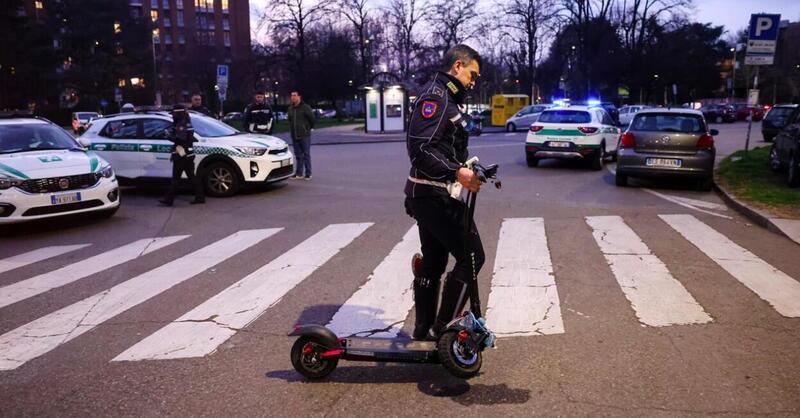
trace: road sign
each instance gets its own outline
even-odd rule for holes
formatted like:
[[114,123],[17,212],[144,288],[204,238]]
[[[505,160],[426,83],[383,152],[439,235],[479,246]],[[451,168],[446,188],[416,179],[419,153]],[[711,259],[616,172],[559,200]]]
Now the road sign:
[[772,65],[774,61],[774,56],[776,48],[780,21],[780,14],[753,14],[751,15],[745,62],[746,65]]
[[109,103],[105,98],[104,98],[100,100],[100,106],[103,108],[107,107]]
[[749,105],[747,106],[755,106],[758,104],[759,98],[759,92],[761,92],[757,89],[750,89],[749,91],[747,104]]
[[122,92],[121,89],[117,88],[115,88],[115,102],[121,103],[123,100]]
[[220,100],[222,101],[226,100],[227,91],[227,87],[225,86],[220,85],[219,87],[218,94]]
[[217,65],[217,78],[216,76],[217,84],[221,87],[228,85],[228,79],[229,69],[227,65]]

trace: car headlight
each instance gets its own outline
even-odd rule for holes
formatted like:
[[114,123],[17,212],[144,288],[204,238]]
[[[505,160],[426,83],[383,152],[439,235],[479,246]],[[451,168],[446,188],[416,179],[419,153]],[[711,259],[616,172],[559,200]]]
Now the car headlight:
[[96,172],[96,176],[100,177],[109,178],[113,176],[114,174],[113,170],[111,166],[112,165],[105,165],[107,166],[102,167]]
[[0,177],[0,190],[3,190],[8,189],[12,187],[21,187],[24,183],[25,180],[21,179],[12,178]]
[[244,154],[252,156],[259,156],[263,155],[267,152],[268,148],[256,147],[234,147],[236,150]]

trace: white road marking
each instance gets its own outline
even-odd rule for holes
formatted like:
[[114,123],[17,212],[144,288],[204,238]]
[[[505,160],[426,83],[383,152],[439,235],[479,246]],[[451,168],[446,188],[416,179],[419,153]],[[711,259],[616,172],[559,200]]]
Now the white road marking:
[[762,299],[768,302],[780,314],[787,317],[800,317],[800,283],[718,232],[690,215],[660,215],[658,216],[740,282],[750,289]]
[[50,246],[41,248],[25,253],[13,256],[0,260],[0,273],[8,271],[54,257],[86,247],[92,244],[78,244],[76,245],[70,245]]
[[[724,206],[702,201],[674,196],[670,196],[660,193],[648,188],[641,188],[639,189],[663,199],[687,208],[718,217],[726,219],[733,219],[729,216],[720,214],[703,209],[703,207],[711,209],[726,210]],[[609,165],[606,165],[607,170],[616,176],[616,170]],[[715,205],[712,208],[711,205]]]
[[507,136],[512,136],[516,135],[516,132],[507,132],[509,133],[505,133],[504,136],[509,137]]
[[486,314],[488,327],[500,337],[511,336],[540,335],[565,333],[556,285],[544,225],[543,218],[515,218],[504,220],[501,227]]
[[131,308],[195,276],[273,235],[282,229],[261,229],[240,231],[183,257],[179,258],[102,292],[35,320],[0,336],[0,370],[16,369],[30,360],[36,358],[89,331],[98,325]]
[[117,356],[111,361],[128,361],[201,357],[212,353],[239,330],[247,326],[258,318],[268,309],[280,301],[282,297],[335,255],[367,229],[372,223],[331,224],[295,247],[213,297]]
[[77,281],[94,274],[114,267],[172,244],[190,236],[188,235],[157,238],[148,238],[139,240],[47,273],[0,288],[0,308],[4,307],[61,286]]
[[413,254],[420,251],[419,231],[415,224],[404,236],[401,242],[396,245],[369,277],[366,283],[357,290],[334,315],[327,327],[339,336],[363,336],[387,338],[394,338],[399,333],[408,314],[413,305],[413,275],[410,262]]
[[587,223],[593,230],[593,235],[626,297],[630,302],[639,321],[643,324],[657,327],[682,324],[699,324],[711,322],[712,318],[702,308],[680,282],[673,277],[666,267],[649,249],[629,226],[618,216],[595,216],[586,218]]
[[481,148],[504,147],[513,146],[517,147],[521,147],[525,144],[519,143],[513,143],[509,144],[507,143],[505,144],[500,144],[484,145],[480,145],[470,146],[470,149]]

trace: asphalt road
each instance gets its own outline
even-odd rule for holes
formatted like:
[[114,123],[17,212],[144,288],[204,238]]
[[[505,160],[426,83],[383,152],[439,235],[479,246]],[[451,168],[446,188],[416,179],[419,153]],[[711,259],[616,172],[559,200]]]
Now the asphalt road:
[[[403,143],[329,145],[312,148],[314,176],[312,181],[294,180],[227,199],[210,199],[206,205],[189,206],[190,195],[181,196],[173,209],[157,206],[158,190],[124,189],[121,210],[109,221],[65,220],[0,230],[0,407],[3,416],[299,416],[609,415],[642,416],[800,414],[800,245],[756,226],[726,207],[714,193],[692,190],[689,184],[638,182],[627,188],[614,187],[613,165],[600,172],[577,165],[546,160],[538,169],[525,166],[521,133],[485,135],[472,141],[472,153],[500,165],[503,190],[488,188],[479,194],[476,218],[488,258],[479,280],[489,323],[505,331],[496,350],[486,351],[481,375],[466,382],[452,378],[438,365],[343,363],[325,382],[307,383],[291,368],[287,333],[298,323],[331,323],[340,329],[410,333],[407,256],[414,247],[413,221],[404,213],[402,191],[408,165]],[[725,125],[717,142],[720,149],[742,138],[746,124]]]

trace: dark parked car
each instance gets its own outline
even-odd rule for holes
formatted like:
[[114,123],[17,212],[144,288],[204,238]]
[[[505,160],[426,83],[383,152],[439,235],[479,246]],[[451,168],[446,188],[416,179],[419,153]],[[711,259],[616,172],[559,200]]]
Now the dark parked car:
[[676,178],[696,179],[700,188],[704,190],[710,190],[713,184],[713,170],[715,158],[715,147],[713,137],[718,134],[717,130],[708,130],[706,122],[699,111],[687,109],[645,109],[636,114],[628,130],[621,137],[617,153],[616,186],[627,186],[629,177]]
[[766,115],[762,123],[762,134],[765,141],[769,142],[786,126],[789,119],[798,107],[796,104],[788,104],[786,105],[774,105]]
[[788,182],[790,187],[800,187],[800,109],[795,108],[792,114],[787,119],[786,125],[777,135],[774,139],[774,143],[771,149],[770,158],[770,167],[775,171],[781,171],[786,170],[788,173]]
[[718,123],[727,122],[731,123],[736,121],[736,112],[732,106],[728,105],[711,104],[703,107],[700,110],[707,121]]
[[745,121],[749,118],[752,110],[753,119],[754,123],[762,120],[764,116],[764,112],[763,107],[759,105],[755,106],[749,106],[745,103],[735,103],[731,105],[736,112],[736,120],[741,121]]

